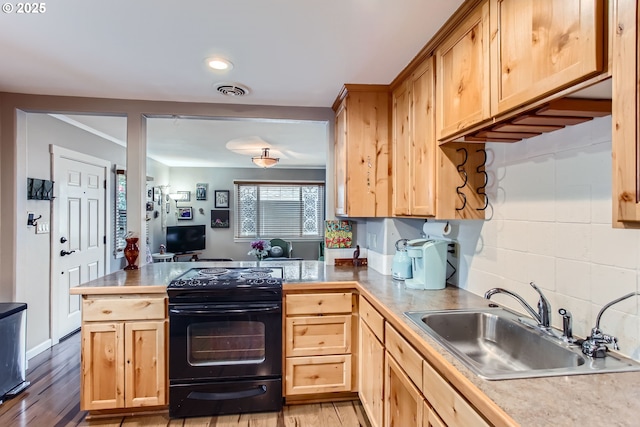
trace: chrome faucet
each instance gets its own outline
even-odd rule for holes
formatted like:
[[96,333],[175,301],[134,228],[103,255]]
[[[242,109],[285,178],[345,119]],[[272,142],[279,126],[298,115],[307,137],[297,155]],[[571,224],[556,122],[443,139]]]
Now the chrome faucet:
[[537,306],[539,311],[537,312],[521,297],[515,293],[502,288],[493,288],[487,291],[484,296],[486,299],[490,299],[494,294],[503,293],[511,296],[521,303],[521,304],[527,311],[538,323],[542,327],[546,329],[550,328],[551,318],[551,305],[540,289],[536,286],[534,282],[530,282],[530,284],[533,288],[540,296]]
[[582,352],[590,357],[601,358],[606,357],[606,353],[608,350],[607,344],[612,344],[614,349],[618,350],[617,338],[611,335],[605,334],[600,330],[599,326],[601,317],[606,309],[615,304],[636,295],[640,295],[640,292],[635,291],[613,300],[605,305],[599,312],[596,319],[595,327],[591,329],[591,334],[582,344]]

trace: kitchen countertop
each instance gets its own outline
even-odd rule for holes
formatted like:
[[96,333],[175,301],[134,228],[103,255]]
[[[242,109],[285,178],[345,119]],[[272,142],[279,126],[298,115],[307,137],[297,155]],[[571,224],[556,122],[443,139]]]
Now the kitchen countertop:
[[[640,409],[640,372],[582,375],[493,381],[483,380],[464,366],[447,350],[404,316],[404,311],[484,307],[488,302],[478,295],[453,287],[435,291],[427,291],[407,289],[392,279],[365,267],[333,267],[317,261],[263,261],[260,265],[284,266],[286,279],[284,292],[302,290],[311,285],[322,285],[328,288],[355,287],[379,310],[388,318],[391,325],[402,331],[403,335],[439,370],[447,375],[454,386],[482,411],[493,411],[496,416],[494,423],[507,425],[513,422],[523,426],[571,426],[595,422],[611,426],[637,426]],[[257,262],[188,262],[148,264],[134,271],[118,271],[70,290],[74,294],[136,294],[164,292],[169,281],[190,268],[213,266],[258,266]],[[492,401],[483,398],[482,393]]]

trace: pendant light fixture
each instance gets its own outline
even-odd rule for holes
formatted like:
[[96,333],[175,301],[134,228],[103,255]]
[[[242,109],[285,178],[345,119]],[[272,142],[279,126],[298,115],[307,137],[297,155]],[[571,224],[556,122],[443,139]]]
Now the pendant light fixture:
[[257,157],[252,157],[252,162],[256,165],[260,167],[267,168],[271,167],[275,165],[279,162],[279,158],[274,158],[269,156],[269,148],[263,148],[261,156]]

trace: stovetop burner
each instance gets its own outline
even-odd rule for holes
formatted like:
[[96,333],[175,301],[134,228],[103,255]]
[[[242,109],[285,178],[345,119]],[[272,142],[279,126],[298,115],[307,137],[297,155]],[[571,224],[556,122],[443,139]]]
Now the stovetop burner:
[[171,281],[167,288],[169,293],[175,290],[187,291],[188,290],[196,290],[200,292],[210,292],[214,293],[221,290],[228,290],[236,288],[263,288],[267,287],[276,288],[281,288],[284,280],[282,267],[222,267],[218,268],[193,268],[184,273]]

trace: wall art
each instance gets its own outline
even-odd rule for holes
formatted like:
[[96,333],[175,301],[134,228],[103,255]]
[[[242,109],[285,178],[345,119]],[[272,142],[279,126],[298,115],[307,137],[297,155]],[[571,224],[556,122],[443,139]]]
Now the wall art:
[[207,196],[208,184],[206,183],[197,183],[196,186],[196,200],[200,200],[204,201],[207,200]]
[[215,198],[215,208],[229,208],[229,190],[215,190],[214,194]]
[[230,223],[229,210],[211,210],[211,228],[230,228]]
[[177,209],[178,215],[178,219],[181,220],[189,220],[193,219],[193,216],[192,207],[178,207]]

